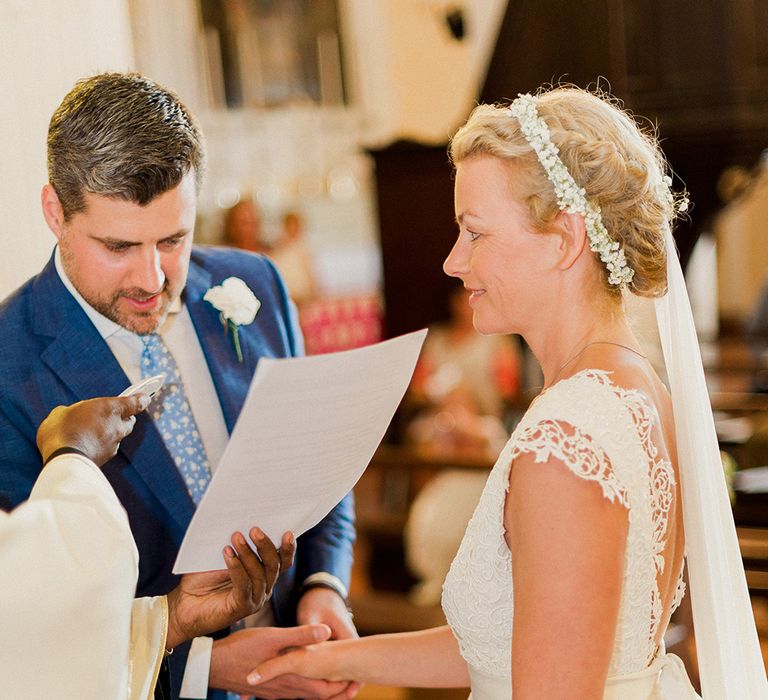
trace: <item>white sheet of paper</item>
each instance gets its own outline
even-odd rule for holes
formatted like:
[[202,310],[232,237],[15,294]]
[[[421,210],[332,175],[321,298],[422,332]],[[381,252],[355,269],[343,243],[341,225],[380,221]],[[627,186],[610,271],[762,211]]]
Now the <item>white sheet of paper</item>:
[[279,546],[283,532],[291,530],[297,536],[317,524],[352,488],[362,474],[380,442],[409,383],[427,330],[423,330],[355,350],[310,357],[260,360],[242,410],[220,462],[186,532],[173,570],[176,574],[225,568],[222,551],[234,531],[246,533],[256,524]]

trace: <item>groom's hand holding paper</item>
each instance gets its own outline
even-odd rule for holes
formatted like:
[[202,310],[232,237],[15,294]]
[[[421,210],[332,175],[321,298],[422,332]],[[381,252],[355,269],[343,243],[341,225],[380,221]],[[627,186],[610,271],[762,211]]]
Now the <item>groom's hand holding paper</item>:
[[427,330],[423,330],[374,345],[340,353],[299,358],[260,360],[244,406],[221,461],[191,521],[174,566],[174,574],[213,569],[219,566],[220,544],[232,532],[245,529],[256,519],[268,537],[277,542],[284,531],[293,531],[297,536],[317,524],[354,486],[376,450],[409,383]]

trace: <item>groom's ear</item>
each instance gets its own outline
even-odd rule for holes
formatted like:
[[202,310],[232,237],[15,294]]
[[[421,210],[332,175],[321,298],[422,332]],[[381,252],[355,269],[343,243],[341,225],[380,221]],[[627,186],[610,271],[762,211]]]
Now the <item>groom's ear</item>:
[[587,246],[587,236],[583,215],[574,213],[560,212],[553,223],[553,232],[559,236],[558,251],[559,255],[558,268],[562,270],[570,269],[580,257]]
[[52,185],[49,183],[42,188],[41,195],[41,204],[44,218],[48,226],[55,236],[60,240],[65,226],[65,219],[62,205],[56,192]]

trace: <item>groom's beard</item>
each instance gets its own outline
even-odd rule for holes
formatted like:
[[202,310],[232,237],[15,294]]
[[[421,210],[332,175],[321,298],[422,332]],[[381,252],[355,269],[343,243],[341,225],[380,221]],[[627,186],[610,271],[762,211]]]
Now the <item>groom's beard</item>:
[[171,304],[180,294],[171,295],[167,279],[161,290],[154,293],[137,288],[121,290],[108,297],[84,293],[81,289],[77,289],[85,300],[97,311],[104,316],[127,330],[140,335],[156,332],[167,317]]

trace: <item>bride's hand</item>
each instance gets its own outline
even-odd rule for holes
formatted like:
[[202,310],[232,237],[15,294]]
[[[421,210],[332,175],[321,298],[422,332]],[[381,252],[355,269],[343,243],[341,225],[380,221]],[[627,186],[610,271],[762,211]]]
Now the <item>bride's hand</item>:
[[248,674],[247,679],[251,685],[257,685],[268,681],[284,674],[297,674],[308,678],[331,681],[346,681],[353,680],[344,677],[339,662],[343,646],[350,642],[338,641],[331,641],[310,645],[292,650],[284,654],[268,660],[260,664]]

